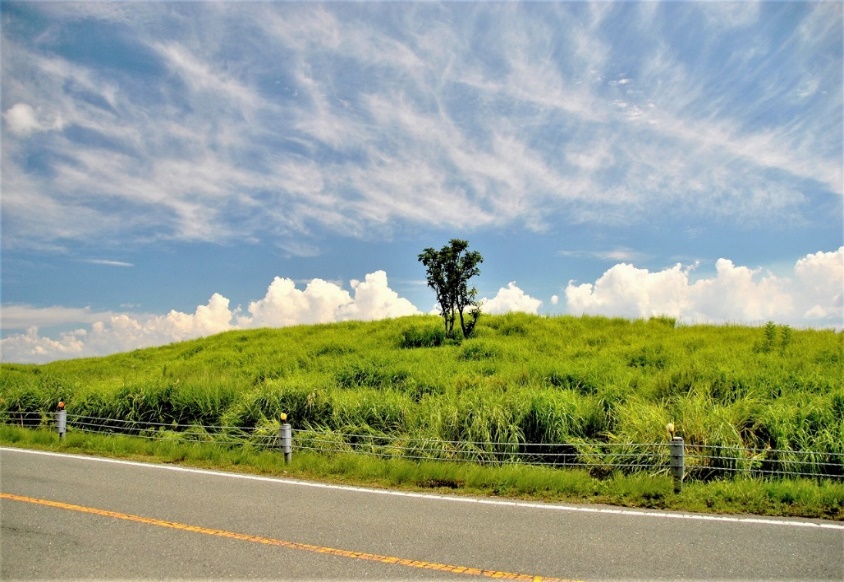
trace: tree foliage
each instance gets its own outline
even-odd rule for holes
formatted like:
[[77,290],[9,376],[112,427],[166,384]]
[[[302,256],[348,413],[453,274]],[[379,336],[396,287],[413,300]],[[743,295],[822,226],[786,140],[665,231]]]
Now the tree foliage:
[[469,243],[465,240],[453,239],[439,251],[427,247],[417,258],[427,268],[427,284],[434,290],[444,322],[446,335],[453,338],[455,323],[458,317],[463,337],[468,338],[471,334],[481,313],[477,297],[477,289],[469,286],[469,280],[480,273],[479,264],[483,262],[480,252],[468,250]]

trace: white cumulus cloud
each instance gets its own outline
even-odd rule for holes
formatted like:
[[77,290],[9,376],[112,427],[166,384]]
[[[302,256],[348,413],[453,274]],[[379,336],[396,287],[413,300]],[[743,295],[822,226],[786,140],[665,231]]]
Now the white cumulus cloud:
[[36,132],[54,129],[61,129],[63,123],[60,117],[49,119],[42,115],[33,107],[25,103],[16,103],[3,114],[8,130],[13,134],[25,136]]
[[250,315],[243,316],[239,321],[243,327],[286,326],[300,324],[326,323],[336,320],[336,315],[339,309],[352,303],[351,295],[338,286],[320,279],[313,279],[304,290],[297,289],[295,282],[291,279],[276,277],[270,285],[264,298],[250,303],[248,310]]
[[276,277],[269,287],[264,298],[250,303],[248,308],[249,314],[238,317],[238,323],[243,327],[283,326],[324,323],[348,320],[373,320],[418,314],[416,307],[406,299],[402,298],[388,286],[387,275],[383,270],[365,276],[365,281],[351,280],[354,296],[336,284],[315,278],[302,290],[296,288],[294,280]]
[[352,280],[351,285],[354,291],[354,302],[340,310],[339,319],[372,320],[420,314],[419,310],[407,299],[400,298],[396,292],[389,288],[386,273],[381,270],[366,276],[364,281]]
[[493,299],[489,300],[485,298],[482,301],[482,309],[485,313],[492,314],[501,314],[509,312],[524,312],[533,314],[537,313],[542,304],[541,300],[532,297],[516,286],[516,282],[510,282],[506,287],[501,287]]
[[[351,292],[332,282],[314,278],[301,290],[292,279],[275,277],[262,299],[250,302],[246,311],[231,307],[229,299],[216,292],[191,314],[173,310],[163,315],[98,312],[85,308],[3,306],[3,329],[11,333],[0,339],[0,355],[3,361],[41,363],[59,359],[102,355],[175,342],[235,329],[392,318],[420,313],[416,306],[390,289],[385,271],[376,271],[350,283]],[[844,245],[835,251],[809,254],[795,262],[792,276],[782,278],[762,269],[753,269],[719,258],[714,275],[693,280],[692,275],[698,265],[673,267],[653,272],[623,262],[612,267],[593,283],[568,283],[564,294],[568,313],[646,318],[665,314],[686,323],[761,323],[768,320],[802,326],[844,328]],[[491,299],[482,299],[484,313],[497,314],[515,311],[537,313],[543,303],[511,282]],[[60,326],[71,329],[49,336],[40,334],[39,326]],[[556,305],[560,298],[554,295],[550,302]]]
[[829,320],[840,326],[844,320],[844,267],[844,246],[836,252],[820,252],[808,255],[798,261],[795,266],[795,279],[801,291],[801,301],[797,307],[803,311],[802,316],[807,320]]
[[[4,329],[27,328],[25,333],[12,334],[0,340],[3,361],[44,363],[52,360],[77,357],[96,356],[192,339],[235,329],[262,327],[281,327],[302,324],[326,323],[350,320],[373,320],[419,314],[415,306],[391,289],[385,271],[377,271],[365,276],[364,281],[354,280],[350,282],[352,293],[333,283],[318,279],[311,280],[304,289],[298,289],[291,279],[275,277],[263,298],[249,303],[247,314],[239,308],[231,309],[229,299],[215,292],[205,305],[199,305],[192,314],[173,310],[165,315],[144,315],[104,312],[97,314],[88,309],[38,308],[19,306],[12,307],[11,319],[7,321],[4,308]],[[54,338],[41,335],[37,323],[44,325],[57,324],[69,325],[90,324],[87,328],[83,327],[60,333]],[[26,326],[26,321],[32,321],[33,325]]]
[[798,325],[827,326],[841,328],[844,324],[842,309],[842,288],[844,284],[844,246],[835,251],[810,254],[796,262],[793,277],[778,277],[769,272],[736,265],[728,259],[718,259],[714,276],[692,281],[691,276],[695,266],[685,267],[679,264],[661,271],[652,272],[625,263],[617,264],[608,270],[594,283],[577,284],[570,282],[565,290],[568,312],[574,314],[594,314],[640,318],[663,315],[674,317],[688,323],[756,323],[771,320]]

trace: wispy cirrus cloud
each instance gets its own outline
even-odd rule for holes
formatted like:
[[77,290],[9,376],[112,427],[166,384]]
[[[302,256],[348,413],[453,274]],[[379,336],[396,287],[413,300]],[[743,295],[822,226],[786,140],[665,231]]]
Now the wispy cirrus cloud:
[[597,259],[604,261],[625,262],[640,260],[644,257],[642,253],[625,247],[619,247],[619,248],[607,250],[562,250],[557,253],[562,256],[578,258]]
[[129,262],[115,260],[103,259],[85,259],[82,261],[91,264],[107,266],[116,267],[128,268],[134,266],[134,264]]
[[119,314],[109,311],[95,311],[88,307],[79,308],[62,306],[40,307],[34,307],[30,305],[4,304],[0,321],[0,328],[4,330],[21,330],[32,326],[39,327],[57,327],[70,325],[89,324],[108,319]]
[[[654,212],[736,221],[798,220],[814,197],[842,195],[840,5],[816,2],[777,22],[777,39],[765,27],[748,29],[767,15],[765,4],[700,4],[684,10],[682,18],[701,22],[708,32],[693,61],[677,48],[696,39],[641,23],[670,22],[678,10],[671,3],[491,5],[416,4],[406,10],[389,4],[319,5],[278,3],[238,8],[224,4],[87,5],[78,13],[50,4],[23,5],[4,17],[15,20],[37,12],[48,24],[35,39],[18,33],[4,35],[4,216],[4,245],[61,245],[63,240],[119,237],[210,241],[271,239],[290,247],[319,228],[356,237],[406,224],[458,226],[470,215],[475,229],[517,224],[539,232],[560,221],[601,225],[642,220]],[[122,70],[62,51],[55,33],[67,20],[95,26],[99,40],[118,54],[137,51],[144,59]],[[635,61],[624,53],[629,42],[638,47]],[[83,44],[66,31],[64,42]],[[761,120],[758,111],[768,111],[773,122]]]

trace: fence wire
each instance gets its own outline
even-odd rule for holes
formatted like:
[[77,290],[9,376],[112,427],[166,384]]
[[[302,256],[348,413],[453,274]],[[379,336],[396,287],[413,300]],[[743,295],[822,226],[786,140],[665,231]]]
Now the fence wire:
[[[574,440],[566,443],[551,443],[452,441],[416,435],[392,435],[379,432],[358,433],[324,429],[299,429],[293,431],[293,451],[308,451],[321,454],[351,453],[387,459],[395,458],[416,461],[465,462],[496,465],[517,464],[562,468],[583,468],[596,475],[608,475],[617,471],[625,473],[646,472],[653,474],[668,473],[670,465],[670,443],[624,443]],[[686,442],[684,448],[685,478],[702,480],[739,475],[758,477],[805,477],[844,480],[844,453],[777,449],[759,449]],[[280,448],[279,422],[274,420],[251,427],[208,426],[198,423],[154,422],[138,420],[101,418],[67,413],[67,431],[135,436],[148,439],[181,443],[210,443],[228,446],[249,446],[266,449]],[[54,427],[54,416],[36,412],[0,412],[0,423],[34,428]]]

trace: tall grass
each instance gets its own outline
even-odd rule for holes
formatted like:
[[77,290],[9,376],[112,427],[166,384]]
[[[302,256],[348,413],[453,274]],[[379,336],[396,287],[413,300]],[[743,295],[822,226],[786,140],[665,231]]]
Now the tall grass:
[[[740,462],[763,463],[764,458],[788,461],[788,450],[844,454],[844,334],[827,331],[735,326],[679,326],[668,317],[634,321],[596,317],[546,317],[512,314],[482,318],[472,340],[452,341],[439,336],[440,320],[430,317],[230,332],[207,338],[101,358],[62,361],[40,366],[5,364],[0,367],[0,415],[18,425],[38,426],[63,399],[70,414],[137,421],[267,429],[284,411],[296,428],[316,429],[326,434],[361,434],[400,437],[424,452],[430,441],[471,443],[477,459],[525,452],[528,443],[539,445],[531,451],[541,456],[543,445],[566,443],[582,454],[593,454],[595,443],[658,443],[667,441],[666,422],[673,421],[689,446],[771,450],[755,460],[724,460],[727,469]],[[700,471],[701,478],[720,474]]]
[[561,471],[543,467],[508,465],[482,465],[466,463],[414,462],[400,458],[387,459],[357,454],[322,454],[304,451],[296,452],[290,465],[280,464],[278,453],[252,447],[228,446],[215,441],[188,442],[180,439],[146,439],[128,436],[109,436],[72,431],[60,442],[53,431],[24,429],[0,425],[0,442],[30,448],[136,458],[224,470],[228,469],[269,475],[332,480],[363,485],[385,486],[416,490],[429,490],[481,495],[495,495],[543,500],[605,503],[625,506],[725,513],[746,513],[844,519],[844,483],[801,479],[781,479],[770,481],[743,478],[689,482],[680,494],[674,494],[670,476],[643,473],[625,476],[616,472],[599,479],[584,470],[576,469]]

